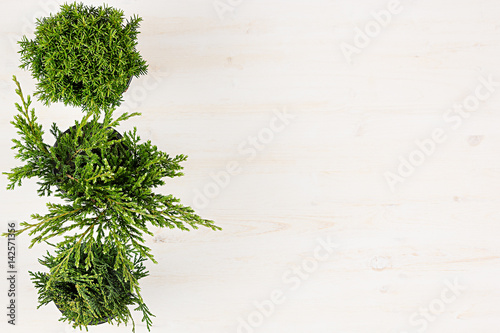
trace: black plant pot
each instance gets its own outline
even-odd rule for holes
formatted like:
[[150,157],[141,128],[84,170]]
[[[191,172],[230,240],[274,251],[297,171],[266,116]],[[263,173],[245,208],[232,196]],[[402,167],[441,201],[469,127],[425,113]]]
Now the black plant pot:
[[131,76],[128,81],[126,88],[124,91],[125,93],[127,91],[130,85],[133,78],[133,76]]
[[[88,324],[90,325],[101,325],[99,324],[107,323],[109,319],[111,319],[110,317],[106,317],[106,318],[99,319],[93,320],[93,321]],[[62,310],[57,303],[54,302],[54,303],[60,312],[63,314],[63,312]]]
[[[113,319],[111,317],[107,317],[105,318],[104,318],[92,321],[89,325],[99,325],[108,322],[109,319]],[[59,311],[63,314],[64,313],[59,305],[54,301],[54,303]],[[43,273],[46,275],[47,275],[47,273]]]
[[[71,133],[71,131],[75,131],[76,129],[76,125],[74,125],[61,134],[61,135],[56,141],[53,147],[56,148],[58,147],[59,141],[60,138]],[[112,133],[109,139],[112,140],[118,140],[123,138],[123,137],[119,132],[114,129],[112,129]],[[59,170],[54,168],[53,171],[53,175],[61,177],[60,172]],[[63,181],[59,179],[56,183],[56,185],[63,194],[67,193],[59,187],[59,184]],[[92,150],[93,153],[99,155],[100,151],[101,150],[97,148]],[[126,149],[126,148],[122,143],[122,149]],[[85,155],[85,152],[81,153]],[[99,125],[102,127],[102,124]]]

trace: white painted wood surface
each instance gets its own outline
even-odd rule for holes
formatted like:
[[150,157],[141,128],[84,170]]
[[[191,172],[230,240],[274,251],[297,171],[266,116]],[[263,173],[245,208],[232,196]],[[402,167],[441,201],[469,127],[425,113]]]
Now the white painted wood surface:
[[[144,113],[120,129],[124,130],[136,125],[143,139],[150,139],[169,154],[189,154],[184,177],[172,180],[160,191],[174,194],[222,227],[222,232],[155,230],[156,237],[147,238],[160,264],[149,265],[151,276],[142,281],[143,295],[155,316],[153,332],[190,333],[278,332],[303,333],[500,332],[500,194],[500,93],[496,91],[455,128],[443,118],[449,108],[473,94],[482,77],[500,81],[500,2],[493,0],[401,0],[399,4],[383,0],[275,0],[229,1],[235,8],[219,18],[211,0],[128,1],[107,2],[144,18],[138,47],[150,66],[150,76],[134,80],[123,107]],[[55,1],[25,0],[3,2],[0,27],[1,170],[6,171],[16,164],[10,140],[16,134],[9,122],[15,113],[16,94],[10,77],[16,74],[28,94],[35,86],[28,72],[19,69],[16,41],[24,33],[32,34],[32,19],[54,9]],[[55,305],[36,310],[37,296],[26,271],[41,269],[36,260],[48,249],[41,245],[28,250],[29,236],[18,237],[18,326],[11,327],[2,313],[1,332],[70,332],[68,326],[59,322]],[[6,177],[1,177],[2,231],[9,221],[26,221],[31,213],[44,211],[47,200],[36,196],[34,179],[15,191],[5,191]],[[447,139],[392,192],[383,175],[397,170],[401,158],[418,157],[416,141],[430,138],[435,128],[442,128]],[[82,115],[79,110],[57,105],[48,108],[35,104],[41,121],[47,126],[54,121],[64,128]],[[340,46],[354,43],[357,29],[372,29],[369,44],[348,62]],[[227,187],[215,186],[210,174],[219,174],[233,161],[240,173],[231,176]],[[399,10],[379,32],[371,13],[390,8]],[[339,246],[330,253],[318,252],[324,260],[314,259],[316,246],[329,238]],[[252,156],[249,135],[268,139],[271,132],[273,138]],[[131,332],[131,327],[100,325],[89,332]],[[267,305],[278,290],[283,293],[273,311],[260,309],[255,303]],[[295,115],[285,126],[273,120],[276,111]],[[216,195],[203,204],[196,191],[212,190]],[[6,277],[0,283],[1,304],[8,302]],[[6,239],[0,240],[2,266],[6,268]],[[449,283],[458,283],[463,289],[449,291]],[[302,264],[309,273],[292,271]],[[269,132],[270,121],[281,129]],[[146,332],[145,326],[138,322],[137,332]]]

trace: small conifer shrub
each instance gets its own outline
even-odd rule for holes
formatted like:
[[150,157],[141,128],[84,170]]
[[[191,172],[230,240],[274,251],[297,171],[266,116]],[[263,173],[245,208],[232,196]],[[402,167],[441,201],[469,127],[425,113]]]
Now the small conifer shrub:
[[[57,247],[54,255],[47,252],[46,256],[38,261],[50,271],[48,272],[29,272],[38,292],[39,303],[38,307],[54,302],[62,314],[61,321],[68,321],[76,328],[81,328],[108,322],[116,324],[124,323],[126,325],[131,321],[135,332],[135,324],[128,306],[135,306],[134,310],[142,312],[144,322],[149,330],[151,323],[151,313],[139,293],[139,289],[130,290],[129,282],[121,270],[115,270],[114,266],[118,252],[113,243],[102,244],[94,242],[92,245],[82,244],[77,252],[71,252],[67,261],[69,263],[59,268],[62,262],[66,261],[68,250],[76,244],[67,244],[62,247]],[[127,255],[132,263],[130,271],[136,281],[149,275],[143,263],[146,259],[135,252],[131,247],[127,246]],[[88,254],[83,250],[88,247]],[[86,259],[90,256],[90,260]]]
[[30,69],[32,75],[38,82],[35,96],[47,105],[53,102],[62,102],[66,105],[81,107],[85,111],[99,112],[104,109],[121,105],[122,95],[127,88],[130,79],[146,73],[148,66],[136,49],[139,25],[143,18],[135,16],[125,20],[123,11],[105,5],[98,7],[76,3],[62,5],[58,13],[36,20],[35,39],[29,40],[25,35],[20,42],[21,68]]

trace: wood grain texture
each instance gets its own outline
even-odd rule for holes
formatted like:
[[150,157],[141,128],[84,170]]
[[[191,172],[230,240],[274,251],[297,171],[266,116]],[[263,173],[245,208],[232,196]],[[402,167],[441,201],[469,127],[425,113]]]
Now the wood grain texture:
[[[474,92],[482,75],[500,81],[500,4],[494,0],[400,0],[401,11],[348,63],[341,50],[342,43],[353,43],[357,28],[364,29],[373,18],[372,13],[386,9],[391,1],[375,0],[271,0],[234,1],[234,10],[219,19],[212,0],[108,1],[107,3],[144,17],[138,47],[150,66],[149,76],[134,80],[120,110],[137,110],[144,114],[119,129],[124,130],[137,126],[139,134],[171,154],[186,153],[185,176],[168,182],[160,191],[175,194],[205,217],[214,219],[224,230],[183,232],[154,229],[155,236],[146,239],[160,264],[148,266],[152,275],[142,282],[143,295],[155,316],[153,332],[190,333],[307,333],[500,332],[500,242],[500,153],[500,90],[495,92],[455,129],[442,118],[448,110]],[[0,169],[6,171],[18,163],[9,147],[15,131],[9,123],[15,113],[16,96],[10,78],[15,73],[27,93],[32,92],[35,84],[27,72],[20,70],[15,40],[32,29],[33,16],[46,13],[57,1],[29,0],[3,3],[0,22],[0,97],[2,109],[0,116]],[[36,259],[47,250],[41,245],[28,249],[29,237],[19,236],[18,326],[7,325],[3,314],[1,332],[71,332],[67,325],[59,322],[55,305],[36,310],[36,293],[26,271],[39,269]],[[6,177],[0,177],[3,229],[9,220],[20,222],[45,209],[46,198],[37,198],[35,179],[15,191],[5,191]],[[385,172],[396,172],[401,157],[406,158],[417,148],[415,141],[428,139],[435,128],[443,128],[448,138],[392,192],[385,179]],[[40,120],[47,127],[55,120],[62,128],[82,115],[79,110],[57,105],[47,108],[35,103]],[[221,174],[232,161],[240,170],[222,186],[214,187],[213,175]],[[339,245],[323,260],[314,259],[315,249],[329,237]],[[269,129],[277,113],[285,111],[294,116],[269,138]],[[268,315],[255,304],[268,304],[274,291],[282,291],[282,300]],[[89,332],[131,332],[131,327],[100,325]],[[200,205],[199,192],[211,188],[215,194]],[[442,296],[453,297],[449,283],[462,285],[451,302],[444,302]],[[1,304],[5,304],[7,284],[3,277],[0,283]],[[248,141],[260,136],[268,142],[257,149]],[[148,331],[136,315],[137,332]],[[6,239],[0,239],[1,252],[6,259]],[[299,275],[293,271],[302,265],[308,268]],[[422,309],[429,311],[429,318],[421,314]],[[249,326],[240,328],[243,319]]]

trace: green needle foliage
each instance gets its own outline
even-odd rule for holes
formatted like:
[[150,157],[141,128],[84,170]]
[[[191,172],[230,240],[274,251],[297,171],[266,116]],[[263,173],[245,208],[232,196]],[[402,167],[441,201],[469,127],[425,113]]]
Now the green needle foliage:
[[[149,331],[152,314],[144,303],[137,289],[137,293],[131,292],[129,286],[129,282],[121,270],[114,270],[115,258],[119,255],[118,250],[113,243],[102,244],[98,243],[82,244],[77,252],[70,250],[76,244],[68,244],[57,248],[54,256],[48,253],[44,258],[38,260],[42,265],[49,269],[49,273],[43,272],[29,272],[31,276],[39,295],[39,307],[46,305],[53,301],[62,313],[61,321],[67,321],[72,322],[73,327],[85,327],[106,322],[126,325],[131,320],[133,324],[133,331],[135,331],[135,324],[128,306],[136,305],[135,311],[142,311],[144,321]],[[136,281],[149,275],[143,263],[146,259],[142,257],[127,245],[127,254],[133,265],[130,273]],[[59,269],[60,264],[65,261],[69,253],[68,264]],[[90,260],[83,249],[89,247]]]
[[114,107],[120,105],[123,93],[126,89],[130,78],[146,73],[148,66],[136,49],[138,30],[142,18],[135,16],[126,21],[123,11],[104,5],[99,7],[89,6],[77,2],[62,5],[59,13],[37,20],[34,40],[29,40],[25,35],[20,42],[21,68],[30,69],[34,78],[38,80],[37,89],[34,95],[46,105],[61,101],[66,105],[82,107],[84,111],[98,111],[108,107]]
[[156,262],[149,248],[145,244],[144,235],[153,235],[148,226],[175,228],[185,230],[196,229],[200,226],[221,230],[211,221],[197,216],[191,207],[181,205],[178,199],[172,196],[154,193],[153,189],[165,184],[163,178],[182,176],[180,163],[188,158],[182,154],[172,157],[161,151],[149,141],[141,143],[135,129],[120,135],[113,128],[138,113],[125,113],[113,120],[112,109],[106,109],[103,115],[88,113],[69,130],[62,132],[56,124],[52,124],[51,132],[58,144],[51,146],[43,141],[44,132],[31,105],[31,96],[24,97],[19,83],[14,75],[13,79],[17,86],[16,92],[23,104],[15,103],[19,112],[11,123],[17,128],[20,139],[13,139],[16,157],[24,163],[5,173],[9,181],[7,189],[22,185],[22,180],[37,177],[39,186],[38,193],[42,197],[54,194],[64,203],[47,203],[48,213],[31,215],[34,222],[23,222],[17,235],[27,231],[33,237],[30,246],[62,235],[65,239],[57,245],[64,250],[58,258],[58,265],[51,268],[51,275],[66,274],[72,265],[73,255],[78,262],[81,257],[86,267],[90,267],[95,256],[94,249],[101,244],[113,244],[113,268],[119,271],[124,281],[128,281],[130,292],[138,295],[138,278],[133,273],[135,264],[128,254],[131,249],[141,256]]

